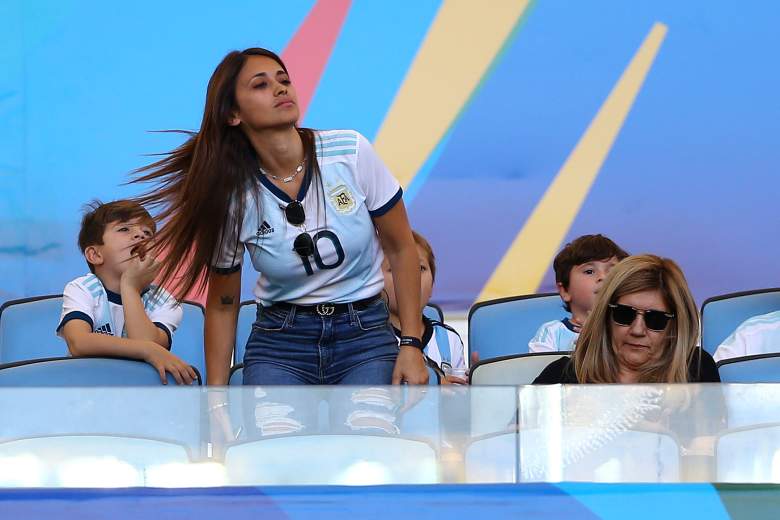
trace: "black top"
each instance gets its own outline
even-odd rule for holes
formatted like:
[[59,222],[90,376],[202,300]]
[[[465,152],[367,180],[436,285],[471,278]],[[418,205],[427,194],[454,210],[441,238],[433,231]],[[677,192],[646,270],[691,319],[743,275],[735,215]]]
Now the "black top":
[[[721,382],[720,376],[714,360],[709,353],[698,348],[694,352],[688,367],[688,381],[692,383],[717,383]],[[548,365],[533,382],[533,384],[578,384],[575,373],[573,361],[571,357],[562,357]]]

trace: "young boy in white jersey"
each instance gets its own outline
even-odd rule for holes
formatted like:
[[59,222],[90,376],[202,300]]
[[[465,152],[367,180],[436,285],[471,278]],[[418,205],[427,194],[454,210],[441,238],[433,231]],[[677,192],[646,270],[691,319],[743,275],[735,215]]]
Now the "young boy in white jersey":
[[153,237],[156,230],[155,222],[143,207],[133,201],[121,200],[104,204],[97,201],[90,204],[82,220],[78,244],[92,273],[78,278],[65,285],[62,312],[57,334],[65,339],[72,356],[115,356],[140,359],[152,365],[159,372],[162,383],[166,383],[166,372],[170,373],[179,384],[190,384],[197,376],[191,367],[171,352],[172,337],[182,318],[182,310],[178,302],[165,291],[151,284],[160,269],[156,259],[145,251],[146,243]]
[[572,316],[542,324],[529,343],[529,352],[572,351],[585,320],[590,312],[601,284],[609,271],[620,261],[629,255],[606,236],[597,234],[581,236],[565,246],[555,258],[553,264],[557,287],[565,308]]
[[[413,234],[419,257],[421,282],[420,315],[423,333],[421,338],[424,354],[443,371],[446,364],[456,371],[465,371],[464,346],[460,337],[454,329],[441,322],[425,317],[422,311],[430,300],[436,272],[435,256],[428,241],[414,230]],[[399,314],[392,274],[390,268],[389,263],[386,258],[381,265],[385,280],[385,290],[387,294],[391,325],[399,340],[401,335]],[[448,375],[441,383],[467,383],[465,379]]]
[[716,350],[714,356],[715,361],[737,357],[773,353],[780,353],[780,310],[752,317],[743,322]]

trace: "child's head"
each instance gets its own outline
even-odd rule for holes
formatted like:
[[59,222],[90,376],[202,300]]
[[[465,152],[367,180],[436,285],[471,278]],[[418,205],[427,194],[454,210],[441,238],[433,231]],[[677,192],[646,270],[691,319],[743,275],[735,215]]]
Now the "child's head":
[[[421,282],[420,313],[430,300],[436,271],[435,258],[432,248],[425,238],[415,231],[412,231],[417,250],[419,261]],[[398,315],[398,308],[396,299],[393,279],[388,259],[386,257],[383,261],[382,268],[385,281],[385,288],[388,298],[388,306],[391,314]]]
[[608,238],[600,234],[595,235],[584,235],[567,244],[556,256],[553,263],[557,286],[565,307],[575,318],[584,319],[592,307],[602,282],[611,268],[621,260],[629,255]]
[[111,271],[120,276],[126,268],[127,262],[135,253],[143,256],[143,252],[138,250],[136,246],[152,237],[156,230],[156,224],[148,212],[140,204],[127,200],[119,200],[103,204],[99,201],[94,201],[86,206],[78,239],[78,245],[85,257],[91,272],[98,274]]

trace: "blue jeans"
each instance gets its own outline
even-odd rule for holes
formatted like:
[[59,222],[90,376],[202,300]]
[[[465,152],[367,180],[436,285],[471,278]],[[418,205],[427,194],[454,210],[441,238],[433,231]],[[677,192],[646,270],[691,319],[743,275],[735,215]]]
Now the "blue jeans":
[[397,340],[389,324],[389,315],[386,304],[380,297],[366,308],[358,311],[350,306],[350,312],[329,316],[321,316],[313,312],[300,312],[296,306],[282,311],[274,307],[265,308],[258,306],[257,318],[246,346],[244,360],[243,381],[244,385],[302,385],[309,384],[322,385],[339,384],[362,385],[389,385],[392,381],[392,373],[399,349]]
[[[261,436],[315,432],[320,429],[318,412],[323,393],[291,388],[275,388],[288,385],[356,385],[367,386],[390,385],[399,347],[389,323],[389,314],[385,302],[378,298],[362,310],[355,310],[350,304],[348,312],[331,316],[324,316],[294,307],[287,309],[258,307],[257,320],[247,343],[244,359],[243,381],[245,385],[262,386],[255,391],[256,401],[244,404],[244,420],[256,427],[255,433]],[[331,432],[352,431],[369,431],[391,434],[398,434],[396,422],[397,397],[387,388],[335,389],[326,398]]]

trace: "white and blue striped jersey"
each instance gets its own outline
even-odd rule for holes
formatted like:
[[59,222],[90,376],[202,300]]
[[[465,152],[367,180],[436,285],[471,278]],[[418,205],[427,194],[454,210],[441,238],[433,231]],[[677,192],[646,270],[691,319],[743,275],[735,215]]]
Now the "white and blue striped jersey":
[[[99,278],[92,273],[69,282],[65,287],[63,293],[63,305],[59,324],[56,329],[57,335],[62,336],[62,329],[67,322],[74,319],[79,319],[87,322],[95,333],[126,337],[124,311],[120,294],[105,289]],[[142,302],[149,319],[168,336],[170,348],[173,334],[181,322],[183,311],[178,302],[164,289],[155,290],[156,286],[149,286],[141,295]]]
[[780,352],[780,310],[762,315],[752,317],[742,323],[716,350],[714,356],[715,361],[736,357],[760,354]]
[[[288,224],[283,208],[293,200],[263,175],[259,174],[256,188],[245,193],[245,211],[238,235],[225,233],[214,267],[217,272],[228,273],[240,269],[244,249],[249,253],[253,266],[260,274],[254,289],[255,300],[264,305],[286,302],[304,305],[328,302],[347,303],[380,294],[384,285],[381,267],[383,255],[372,218],[386,214],[402,197],[401,187],[376,154],[371,145],[361,134],[351,130],[315,131],[317,155],[323,187],[307,173],[297,198],[304,205],[305,221],[303,226]],[[313,237],[315,245],[314,254],[304,259],[293,250],[294,239],[305,230]]]
[[[466,368],[465,349],[462,341],[458,333],[451,327],[441,322],[423,316],[424,330],[421,339],[424,354],[441,368],[443,364],[447,364],[453,368]],[[394,327],[393,328],[400,345],[401,331]]]
[[567,317],[563,319],[547,322],[542,325],[538,330],[536,334],[529,342],[529,353],[542,352],[573,351],[579,334],[575,329]]

